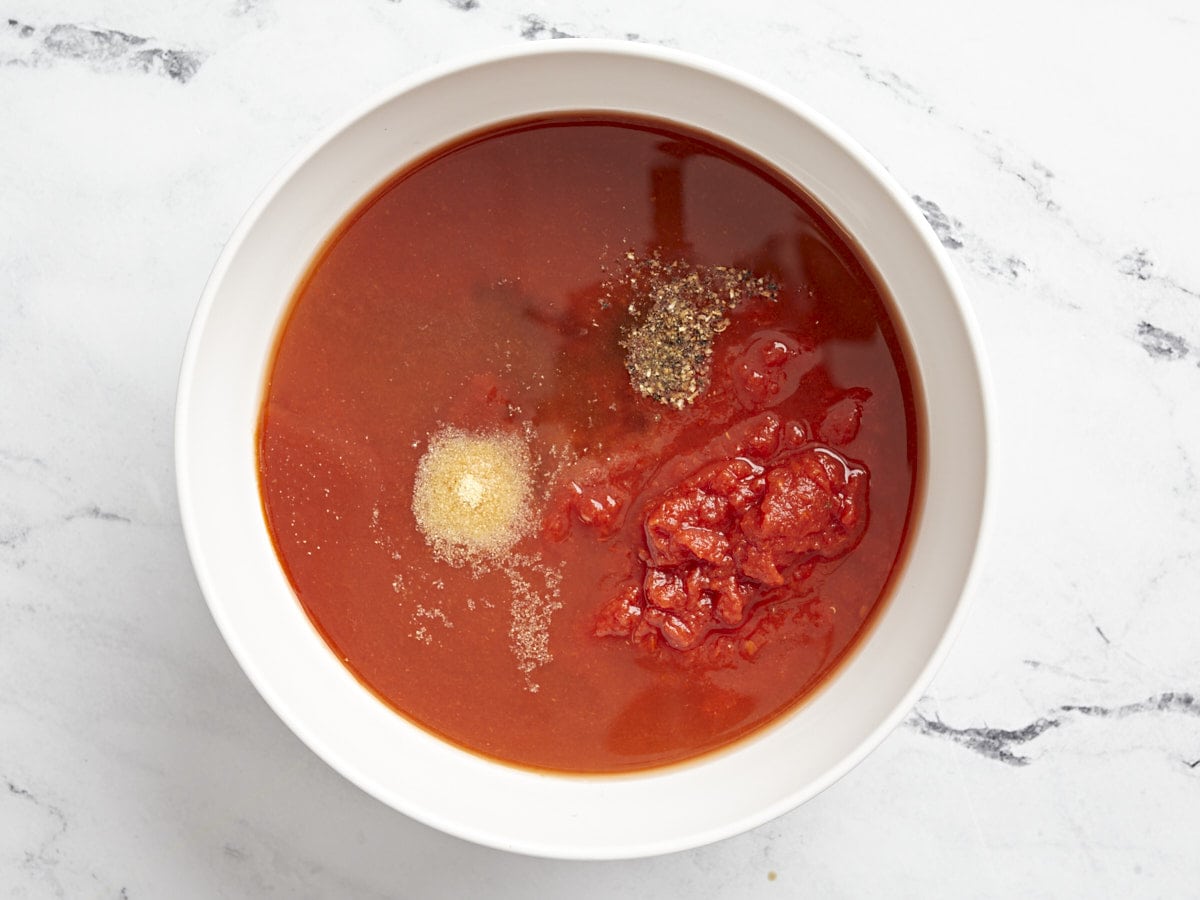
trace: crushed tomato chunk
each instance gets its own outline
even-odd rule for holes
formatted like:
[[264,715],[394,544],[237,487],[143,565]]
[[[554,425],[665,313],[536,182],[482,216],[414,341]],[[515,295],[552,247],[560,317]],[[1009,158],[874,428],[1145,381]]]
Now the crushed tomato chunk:
[[810,441],[799,447],[781,437],[803,432],[793,424],[786,427],[775,415],[767,415],[737,443],[738,454],[711,461],[646,504],[643,519],[645,539],[640,577],[634,576],[600,612],[595,630],[598,635],[626,636],[637,642],[664,643],[677,650],[694,650],[711,632],[734,630],[746,622],[756,597],[785,596],[811,573],[813,562],[841,557],[856,545],[866,525],[869,476],[864,468],[850,462],[828,446]]

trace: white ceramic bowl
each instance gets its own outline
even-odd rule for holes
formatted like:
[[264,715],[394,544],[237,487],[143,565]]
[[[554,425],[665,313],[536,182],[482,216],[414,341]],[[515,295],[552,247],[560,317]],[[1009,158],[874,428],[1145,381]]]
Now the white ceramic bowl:
[[[286,166],[249,210],[223,251],[199,304],[183,362],[176,421],[176,464],[182,519],[195,569],[214,617],[241,666],[274,710],[312,749],[357,785],[398,810],[450,833],[495,847],[547,856],[601,859],[650,855],[704,844],[761,824],[813,796],[856,765],[900,721],[933,675],[959,619],[983,525],[988,459],[985,386],[978,339],[956,276],[918,210],[873,159],[819,115],[771,86],[692,55],[617,42],[557,41],[485,56],[412,79],[354,114]],[[289,298],[316,251],[337,224],[387,177],[432,149],[490,124],[546,111],[617,110],[675,120],[745,147],[803,186],[857,239],[887,283],[913,348],[927,413],[924,490],[906,564],[883,613],[857,649],[824,688],[784,720],[725,751],[683,765],[631,775],[584,777],[537,773],[494,763],[451,746],[406,721],[365,690],[335,657],[302,611],[277,561],[261,512],[256,476],[255,431],[266,368]]]

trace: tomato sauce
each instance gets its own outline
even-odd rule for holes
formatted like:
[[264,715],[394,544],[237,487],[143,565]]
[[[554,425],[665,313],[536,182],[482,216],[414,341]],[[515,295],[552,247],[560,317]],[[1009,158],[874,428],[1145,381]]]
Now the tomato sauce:
[[[728,744],[785,714],[826,679],[873,619],[900,559],[917,489],[919,421],[912,375],[883,290],[857,248],[815,203],[760,162],[723,142],[669,123],[605,114],[575,114],[509,124],[443,148],[384,184],[336,230],[299,287],[280,335],[263,402],[259,436],[260,484],[266,519],[278,556],[305,611],[337,656],[379,698],[409,719],[460,746],[516,765],[577,772],[617,772],[677,762]],[[422,455],[446,428],[459,433],[520,435],[535,460],[535,519],[503,564],[457,565],[434,552],[413,517],[414,481]],[[771,283],[771,293],[737,302],[712,345],[707,387],[693,402],[673,408],[632,390],[623,341],[639,291],[629,259],[689,267],[735,267]],[[546,627],[548,657],[522,665],[512,646],[522,630],[517,600]]]

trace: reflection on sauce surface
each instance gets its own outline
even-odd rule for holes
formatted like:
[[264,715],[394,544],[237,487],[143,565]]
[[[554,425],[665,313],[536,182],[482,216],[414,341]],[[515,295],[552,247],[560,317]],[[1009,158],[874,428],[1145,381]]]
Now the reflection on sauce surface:
[[[880,290],[850,245],[811,202],[749,158],[676,126],[636,119],[579,115],[507,126],[445,149],[386,183],[338,229],[299,290],[279,341],[259,429],[263,504],[277,551],[304,609],[341,660],[376,694],[415,722],[467,748],[517,764],[573,771],[617,771],[670,763],[721,746],[778,717],[819,684],[866,626],[899,558],[915,488],[917,420],[910,377]],[[504,559],[450,559],[432,549],[413,516],[414,477],[431,441],[447,432],[522,440],[531,460],[536,519]],[[646,303],[645,266],[658,264],[678,278],[726,267],[762,280],[730,309],[712,343],[708,387],[680,410],[634,392],[626,366],[631,307]],[[801,543],[779,530],[820,527]]]

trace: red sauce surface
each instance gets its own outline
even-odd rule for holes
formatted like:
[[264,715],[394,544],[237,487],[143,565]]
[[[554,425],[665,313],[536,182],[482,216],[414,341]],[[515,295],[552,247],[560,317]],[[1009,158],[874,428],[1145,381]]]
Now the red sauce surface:
[[[790,710],[827,677],[871,620],[900,557],[916,488],[918,417],[902,346],[880,288],[851,244],[815,204],[756,161],[710,138],[660,122],[583,114],[511,125],[461,142],[398,174],[340,226],[302,283],[280,337],[263,407],[259,438],[262,498],[277,553],[305,610],[338,657],[379,697],[416,723],[467,748],[520,765],[586,772],[621,771],[675,762],[732,742]],[[539,480],[539,521],[513,552],[542,560],[520,577],[543,589],[547,570],[562,575],[548,636],[552,662],[521,672],[511,649],[510,574],[452,566],[434,557],[411,510],[415,469],[432,436],[444,428],[520,433],[541,460],[567,460]],[[710,389],[679,411],[633,393],[619,340],[635,290],[612,282],[628,251],[697,266],[738,266],[778,284],[778,298],[740,303],[715,343]]]

